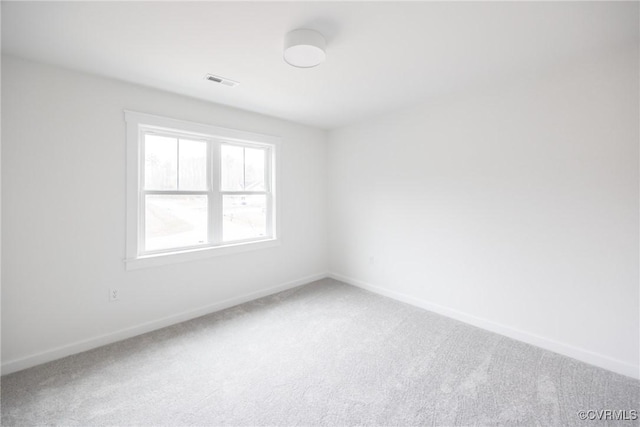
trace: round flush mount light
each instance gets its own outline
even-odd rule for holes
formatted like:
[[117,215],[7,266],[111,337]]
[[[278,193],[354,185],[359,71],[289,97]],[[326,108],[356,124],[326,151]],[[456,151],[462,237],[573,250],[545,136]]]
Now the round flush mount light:
[[322,34],[312,30],[304,29],[298,29],[290,32],[285,36],[284,53],[284,60],[289,64],[295,67],[304,68],[308,68],[317,66],[325,60],[326,56],[325,50],[326,42]]

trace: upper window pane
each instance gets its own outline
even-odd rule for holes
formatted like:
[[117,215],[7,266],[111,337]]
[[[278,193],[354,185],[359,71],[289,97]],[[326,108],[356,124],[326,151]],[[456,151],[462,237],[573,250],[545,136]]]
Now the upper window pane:
[[237,146],[226,144],[221,145],[221,186],[223,191],[244,191],[244,148]]
[[207,190],[207,143],[203,141],[197,141],[184,139],[180,139],[178,146],[179,168],[179,175],[178,186],[180,190]]
[[263,149],[245,148],[245,191],[265,191],[265,150]]
[[149,134],[145,134],[145,189],[150,190],[177,190],[177,175],[178,171],[177,154],[177,138]]
[[265,191],[265,167],[266,153],[265,149],[243,147],[226,144],[221,145],[221,181],[222,191]]

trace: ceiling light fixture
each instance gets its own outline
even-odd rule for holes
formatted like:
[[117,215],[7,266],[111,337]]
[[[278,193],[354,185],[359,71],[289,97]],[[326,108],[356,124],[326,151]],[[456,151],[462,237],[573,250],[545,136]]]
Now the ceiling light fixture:
[[284,60],[289,64],[295,67],[302,68],[309,68],[317,66],[325,60],[326,56],[325,50],[326,46],[326,42],[322,34],[312,30],[304,29],[297,29],[290,32],[285,36],[284,51]]

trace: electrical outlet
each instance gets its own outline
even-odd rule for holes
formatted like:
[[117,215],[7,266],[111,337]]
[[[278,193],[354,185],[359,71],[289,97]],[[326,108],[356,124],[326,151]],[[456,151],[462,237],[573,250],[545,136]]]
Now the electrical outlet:
[[115,288],[111,288],[110,290],[109,288],[109,301],[114,302],[112,301],[117,301],[121,298],[120,297],[119,289]]

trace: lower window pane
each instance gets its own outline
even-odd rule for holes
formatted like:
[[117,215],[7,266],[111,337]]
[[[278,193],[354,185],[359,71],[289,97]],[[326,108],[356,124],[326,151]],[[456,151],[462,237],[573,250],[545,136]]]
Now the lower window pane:
[[266,195],[235,196],[225,195],[223,198],[223,241],[230,241],[252,239],[262,237],[266,237]]
[[203,195],[147,195],[145,201],[145,250],[150,251],[199,245],[207,243],[208,203],[207,196]]

